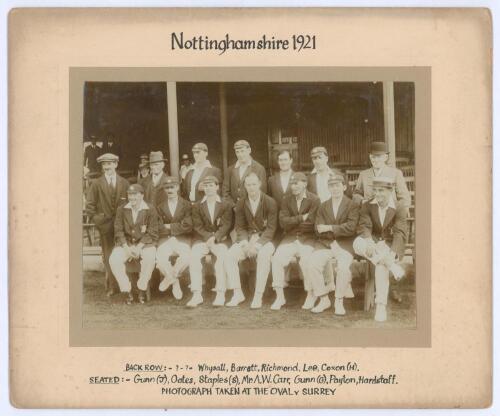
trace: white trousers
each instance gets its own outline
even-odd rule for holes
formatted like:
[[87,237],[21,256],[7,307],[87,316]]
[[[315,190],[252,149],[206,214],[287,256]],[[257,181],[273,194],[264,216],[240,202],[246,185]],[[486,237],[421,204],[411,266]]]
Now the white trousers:
[[[189,244],[179,241],[176,237],[171,237],[158,246],[156,254],[156,264],[162,275],[172,280],[177,279],[188,266],[190,258],[191,250]],[[172,265],[169,258],[174,255],[178,256],[175,260],[174,264]]]
[[[285,284],[285,267],[287,267],[295,256],[300,257],[299,264],[305,279],[306,279],[305,274],[306,273],[305,264],[308,258],[314,250],[313,246],[303,244],[297,240],[293,242],[279,245],[271,259],[272,269],[273,288],[284,288]],[[303,285],[306,285],[305,280]]]
[[[131,289],[131,284],[128,276],[126,273],[126,261],[128,260],[126,256],[125,251],[122,247],[114,247],[109,259],[111,269],[118,282],[121,292],[129,292]],[[136,286],[141,290],[146,290],[155,266],[156,247],[147,247],[142,249],[140,256],[140,261],[141,269],[139,275],[139,279]]]
[[[259,249],[257,254],[256,281],[255,293],[261,294],[264,292],[271,267],[271,258],[275,249],[274,245],[270,242],[268,242]],[[239,267],[238,263],[247,257],[242,247],[242,243],[240,242],[232,245],[227,254],[225,263],[226,273],[233,286],[232,289],[241,289],[241,284]]]
[[[375,244],[371,238],[364,238],[360,236],[354,240],[353,247],[356,253],[357,254],[366,258],[375,265],[375,303],[380,303],[386,305],[389,291],[389,269],[386,265],[381,263],[391,251],[388,245],[383,240]],[[367,257],[366,253],[367,247],[370,245],[374,246],[374,253],[371,257]]]
[[189,270],[191,282],[191,292],[202,292],[202,258],[211,253],[215,255],[216,259],[214,267],[216,278],[216,285],[215,290],[218,292],[225,292],[226,289],[230,289],[232,284],[228,281],[224,267],[224,262],[228,249],[225,244],[215,244],[211,251],[205,242],[198,242],[193,245],[189,262]]
[[[329,249],[321,249],[313,252],[309,257],[305,265],[307,277],[310,281],[313,293],[317,297],[327,295],[335,286],[335,298],[342,298],[346,296],[347,290],[352,279],[352,275],[350,269],[353,259],[353,255],[341,247],[335,240]],[[336,260],[337,264],[336,282],[325,282],[324,274],[324,270],[327,264],[332,258]]]

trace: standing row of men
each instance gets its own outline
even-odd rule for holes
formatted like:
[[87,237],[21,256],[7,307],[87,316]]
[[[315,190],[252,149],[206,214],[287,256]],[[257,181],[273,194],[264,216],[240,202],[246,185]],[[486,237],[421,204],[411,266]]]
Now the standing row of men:
[[[285,303],[285,269],[293,258],[298,258],[307,295],[303,308],[321,313],[332,305],[327,294],[335,288],[334,310],[337,315],[345,314],[343,299],[352,295],[350,266],[355,253],[365,257],[375,265],[376,301],[375,320],[385,321],[390,272],[398,279],[404,274],[397,261],[402,259],[406,237],[407,208],[410,203],[409,194],[400,170],[386,166],[387,150],[384,143],[373,142],[370,156],[373,168],[360,174],[352,201],[345,193],[347,186],[344,175],[328,167],[328,154],[324,147],[316,147],[310,151],[315,170],[308,176],[291,170],[292,161],[288,152],[282,152],[278,157],[280,172],[267,180],[264,167],[251,158],[251,147],[247,141],[239,140],[234,147],[238,161],[227,170],[223,182],[220,169],[213,167],[208,160],[208,147],[200,142],[193,147],[194,164],[181,183],[163,173],[164,161],[161,152],[152,152],[149,159],[152,175],[135,185],[112,185],[122,182],[110,166],[117,166],[118,158],[111,154],[100,156],[104,175],[90,187],[86,206],[101,234],[104,259],[109,276],[115,276],[120,285],[120,290],[129,293],[128,302],[132,301],[131,289],[124,264],[132,259],[141,259],[141,271],[138,285],[140,301],[144,301],[144,294],[155,264],[163,276],[159,289],[165,292],[171,285],[174,298],[182,298],[179,277],[189,267],[192,297],[186,306],[195,307],[202,303],[202,259],[211,252],[215,257],[216,293],[213,306],[238,306],[245,298],[241,286],[239,262],[249,257],[256,260],[256,283],[251,308],[262,308],[262,297],[271,268],[276,298],[270,309],[279,310]],[[336,281],[325,281],[324,269],[332,258],[337,261]],[[115,234],[116,247],[110,256],[110,237],[102,239],[107,232]],[[106,220],[115,223],[110,229],[104,228],[99,216],[104,212]],[[232,298],[226,303],[225,293],[232,289]],[[374,159],[384,162],[376,166]],[[170,261],[172,254],[176,256],[174,263]],[[111,197],[104,196],[106,190]]]

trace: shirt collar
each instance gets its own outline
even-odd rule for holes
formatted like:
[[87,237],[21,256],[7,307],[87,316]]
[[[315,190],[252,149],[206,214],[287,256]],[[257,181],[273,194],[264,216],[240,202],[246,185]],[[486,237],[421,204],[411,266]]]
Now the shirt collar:
[[[218,201],[219,203],[222,202],[220,196],[218,195],[217,194],[215,199],[217,203]],[[207,201],[207,196],[205,195],[201,201],[201,203],[203,203]]]
[[394,201],[392,197],[389,200],[388,205],[384,208],[380,207],[380,206],[375,198],[373,198],[370,202],[370,204],[374,204],[378,205],[378,208],[381,209],[386,209],[390,207],[391,208],[396,209]]
[[[145,210],[149,209],[149,207],[145,201],[143,200],[140,205],[139,208],[139,210]],[[125,208],[132,209],[131,203],[129,202],[123,207]]]
[[250,166],[253,161],[253,160],[251,157],[247,163],[241,163],[238,159],[235,165],[235,168],[238,168],[242,166]]

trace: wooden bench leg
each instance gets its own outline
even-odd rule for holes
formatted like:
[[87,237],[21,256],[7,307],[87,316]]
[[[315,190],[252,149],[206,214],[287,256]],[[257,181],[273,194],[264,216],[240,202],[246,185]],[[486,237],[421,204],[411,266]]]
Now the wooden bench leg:
[[375,302],[375,288],[374,267],[370,262],[366,261],[365,264],[365,280],[364,303],[364,311],[369,311],[374,306]]

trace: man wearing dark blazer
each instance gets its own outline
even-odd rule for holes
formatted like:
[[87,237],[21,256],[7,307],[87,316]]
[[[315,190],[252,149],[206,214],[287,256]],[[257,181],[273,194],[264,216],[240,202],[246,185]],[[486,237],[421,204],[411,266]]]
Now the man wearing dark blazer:
[[389,273],[393,275],[396,280],[400,280],[404,275],[404,269],[397,263],[403,259],[407,232],[407,223],[408,209],[402,201],[395,202],[393,198],[394,179],[390,177],[375,177],[373,181],[373,190],[374,198],[364,203],[361,208],[358,229],[358,236],[354,241],[353,247],[356,254],[364,257],[375,266],[375,287],[376,295],[375,300],[376,306],[375,321],[385,321],[387,317],[386,307],[389,288]]
[[[314,252],[308,259],[305,266],[307,279],[309,279],[311,284],[306,301],[305,308],[315,313],[322,312],[332,306],[328,294],[335,287],[335,314],[344,316],[345,312],[343,301],[350,289],[351,275],[350,267],[353,260],[353,242],[356,235],[356,228],[359,218],[359,206],[343,194],[347,188],[344,174],[332,174],[328,182],[331,198],[321,204],[317,212],[315,223],[315,227],[317,234],[317,239]],[[333,258],[337,263],[337,269],[336,282],[326,282],[323,271],[326,265]],[[321,300],[314,306],[318,296]]]
[[271,308],[273,310],[279,310],[286,302],[284,294],[285,280],[285,269],[294,257],[299,257],[299,264],[304,275],[304,265],[308,257],[313,253],[315,240],[314,229],[314,224],[316,213],[320,203],[319,198],[306,190],[307,178],[305,174],[301,173],[294,173],[290,179],[291,193],[284,196],[281,202],[281,207],[279,213],[279,220],[283,233],[283,238],[271,260],[272,268],[273,287],[276,293],[276,299]]
[[331,198],[328,185],[328,180],[331,174],[341,174],[341,172],[335,169],[331,169],[328,165],[328,154],[326,148],[321,146],[312,148],[311,152],[311,156],[314,168],[309,176],[307,189],[319,197],[322,203]]
[[84,165],[89,169],[89,173],[94,174],[99,172],[100,168],[99,164],[96,159],[101,155],[102,149],[96,144],[97,140],[96,136],[91,136],[91,143],[85,148],[84,155]]
[[280,170],[268,179],[268,194],[277,202],[278,206],[280,206],[282,199],[285,194],[290,194],[290,179],[293,173],[292,167],[293,160],[288,150],[282,150],[278,155],[278,162]]
[[129,186],[128,181],[117,174],[116,170],[119,160],[118,156],[107,153],[100,156],[97,160],[101,165],[104,174],[92,182],[86,196],[86,211],[95,225],[99,232],[103,258],[106,271],[106,288],[108,297],[118,290],[116,280],[109,265],[109,258],[114,245],[114,222],[117,208],[121,205],[127,202],[127,190]]
[[155,208],[159,205],[166,196],[166,195],[163,191],[166,179],[168,176],[164,171],[166,159],[163,157],[163,153],[160,151],[151,151],[149,157],[150,175],[144,179],[141,183],[145,190],[144,199],[146,202],[152,204]]
[[186,174],[185,178],[183,181],[183,194],[186,199],[192,203],[200,201],[205,195],[201,186],[205,177],[210,176],[215,176],[218,180],[219,184],[222,180],[222,173],[219,168],[212,166],[211,162],[207,159],[208,155],[208,146],[204,143],[196,143],[192,149],[194,163]]
[[249,173],[254,172],[260,180],[262,192],[267,193],[267,178],[265,168],[251,157],[251,147],[247,140],[239,140],[234,144],[234,148],[237,159],[236,163],[228,168],[225,175],[223,186],[223,199],[229,201],[234,204],[246,196],[246,191],[243,184],[246,177]]
[[127,304],[133,303],[133,298],[130,281],[126,271],[126,262],[135,259],[140,259],[140,271],[137,286],[139,290],[139,303],[145,303],[145,292],[155,266],[156,249],[155,245],[158,238],[158,229],[157,214],[153,207],[144,202],[143,197],[144,190],[140,184],[134,184],[129,186],[127,193],[129,202],[118,208],[114,224],[115,234],[115,246],[109,260],[110,266],[119,283],[121,292],[128,292]]
[[244,178],[244,184],[247,196],[239,200],[235,208],[235,221],[236,241],[232,246],[227,255],[225,264],[228,277],[232,282],[234,288],[232,300],[225,306],[236,306],[245,299],[241,289],[240,275],[238,263],[246,258],[256,258],[257,265],[256,270],[256,286],[251,308],[257,309],[262,307],[262,298],[271,266],[271,258],[275,248],[274,239],[277,227],[278,217],[278,210],[276,201],[261,191],[261,180],[255,172],[251,172]]
[[224,267],[225,258],[227,254],[229,241],[229,233],[231,229],[233,220],[233,208],[230,202],[222,201],[218,194],[219,186],[219,178],[209,175],[204,178],[202,184],[205,196],[202,200],[194,204],[192,211],[194,230],[192,252],[189,266],[192,292],[193,296],[186,306],[195,307],[203,302],[202,291],[202,258],[211,253],[216,257],[214,266],[216,281],[215,289],[216,295],[213,306],[223,306],[225,302],[225,293],[227,289],[234,289],[232,283],[227,277]]
[[[191,240],[192,228],[191,205],[188,201],[179,197],[179,181],[174,177],[167,177],[164,181],[164,188],[163,192],[166,193],[166,198],[157,206],[157,210],[159,218],[159,238],[156,256],[156,262],[159,270],[164,277],[159,286],[159,290],[163,292],[167,290],[170,285],[172,285],[172,293],[176,300],[180,300],[183,294],[179,282],[179,278],[184,271],[188,267],[191,253]],[[173,265],[169,259],[173,254],[177,256]]]

